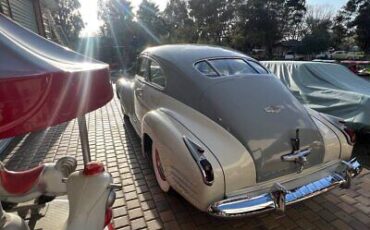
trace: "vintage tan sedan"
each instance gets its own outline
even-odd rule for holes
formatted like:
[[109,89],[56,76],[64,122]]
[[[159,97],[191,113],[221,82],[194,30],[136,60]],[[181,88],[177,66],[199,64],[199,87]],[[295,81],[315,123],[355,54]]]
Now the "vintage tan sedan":
[[139,57],[137,72],[134,78],[122,78],[118,80],[116,89],[126,121],[130,121],[137,133],[142,139],[143,152],[152,160],[155,176],[160,187],[165,192],[174,189],[193,205],[201,210],[220,217],[230,217],[248,215],[273,210],[285,211],[285,206],[317,195],[337,186],[348,188],[352,177],[357,176],[361,169],[356,159],[350,160],[354,137],[352,132],[339,119],[318,113],[301,105],[280,80],[273,76],[257,61],[239,52],[219,47],[200,45],[165,45],[146,49]]

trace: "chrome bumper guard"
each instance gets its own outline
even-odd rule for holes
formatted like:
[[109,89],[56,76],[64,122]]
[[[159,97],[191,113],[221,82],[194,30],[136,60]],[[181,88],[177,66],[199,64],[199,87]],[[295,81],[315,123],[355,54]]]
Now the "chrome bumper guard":
[[356,177],[361,171],[361,166],[355,158],[350,161],[342,161],[341,167],[331,175],[324,177],[320,179],[290,190],[287,190],[283,185],[276,183],[271,190],[271,192],[253,197],[248,197],[247,195],[241,196],[233,197],[213,203],[208,210],[209,214],[220,217],[234,217],[251,215],[274,210],[281,212],[285,212],[285,206],[313,197],[339,186],[342,188],[349,188],[351,183],[351,178]]

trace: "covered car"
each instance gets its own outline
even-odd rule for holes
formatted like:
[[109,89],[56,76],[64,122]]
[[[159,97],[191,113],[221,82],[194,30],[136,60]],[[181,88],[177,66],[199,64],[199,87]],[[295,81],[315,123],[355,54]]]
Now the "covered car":
[[313,62],[281,61],[263,61],[262,64],[266,67],[285,84],[297,99],[302,103],[317,111],[339,117],[345,120],[349,125],[358,130],[370,128],[370,82],[367,81],[357,76],[345,67],[341,65],[333,63]]
[[201,45],[166,45],[146,49],[140,55],[136,74],[134,78],[124,77],[117,81],[117,95],[120,100],[125,121],[130,122],[142,140],[143,153],[152,161],[156,180],[164,192],[174,189],[198,209],[220,217],[243,216],[276,209],[284,210],[285,206],[319,194],[337,186],[347,187],[350,179],[361,171],[358,162],[350,160],[353,142],[343,123],[302,106],[299,102],[279,80],[268,72],[259,62],[239,52],[221,47]]

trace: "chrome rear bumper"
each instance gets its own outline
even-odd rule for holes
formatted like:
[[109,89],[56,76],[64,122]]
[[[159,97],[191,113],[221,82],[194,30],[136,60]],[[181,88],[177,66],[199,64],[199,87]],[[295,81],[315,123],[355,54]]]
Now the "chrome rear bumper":
[[265,193],[261,195],[252,197],[245,195],[233,197],[213,203],[208,210],[209,214],[221,217],[233,217],[251,215],[274,210],[285,212],[285,206],[316,196],[322,193],[339,186],[343,188],[349,188],[351,179],[356,176],[361,172],[361,167],[355,158],[348,162],[342,161],[341,167],[338,167],[338,170],[331,174],[322,178],[289,190],[285,189],[283,185],[276,183],[269,193]]

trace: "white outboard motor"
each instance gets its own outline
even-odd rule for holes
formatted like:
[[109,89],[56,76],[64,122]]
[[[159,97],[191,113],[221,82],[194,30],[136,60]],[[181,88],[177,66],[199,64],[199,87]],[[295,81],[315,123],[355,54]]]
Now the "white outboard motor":
[[85,167],[83,171],[78,171],[71,174],[67,182],[67,188],[69,204],[69,215],[65,229],[68,230],[80,229],[101,230],[108,225],[108,229],[113,229],[111,222],[112,218],[112,207],[115,200],[115,193],[111,175],[109,173],[105,172],[103,164],[98,162],[90,162]]
[[43,196],[52,198],[58,196],[65,195],[67,191],[64,179],[68,177],[72,172],[74,172],[77,166],[77,162],[75,158],[71,157],[63,157],[55,163],[51,163],[41,164],[34,168],[25,171],[17,172],[7,170],[0,161],[0,200],[5,203],[15,204],[37,199]]

